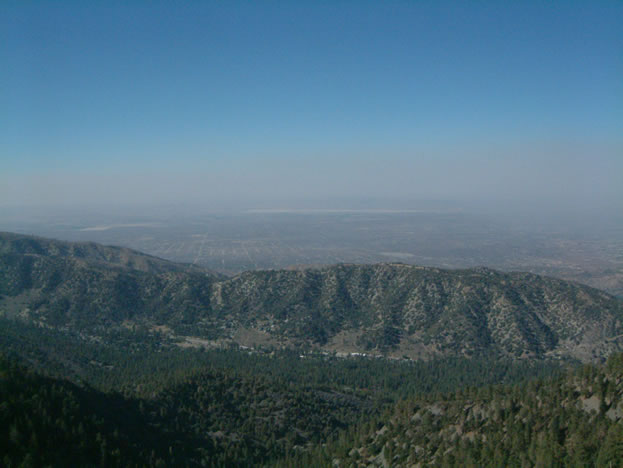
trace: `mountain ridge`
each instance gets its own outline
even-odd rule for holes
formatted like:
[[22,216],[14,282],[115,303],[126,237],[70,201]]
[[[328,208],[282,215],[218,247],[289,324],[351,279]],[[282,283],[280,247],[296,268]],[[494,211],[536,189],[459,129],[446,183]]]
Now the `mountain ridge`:
[[170,271],[188,271],[205,272],[216,277],[225,278],[223,275],[193,264],[177,263],[124,247],[103,245],[95,242],[71,242],[30,235],[26,235],[8,232],[0,232],[0,255],[38,255],[96,262],[107,265],[154,273],[160,273]]
[[0,237],[0,314],[45,326],[76,329],[98,337],[108,327],[143,327],[163,331],[182,345],[302,347],[328,352],[381,354],[386,356],[426,359],[438,356],[469,356],[491,351],[513,357],[534,358],[557,357],[583,360],[601,359],[623,347],[623,301],[604,292],[582,285],[528,273],[505,273],[483,267],[458,271],[393,263],[369,265],[343,264],[311,269],[247,271],[228,279],[192,265],[177,264],[126,249],[95,244],[78,244],[4,233]]

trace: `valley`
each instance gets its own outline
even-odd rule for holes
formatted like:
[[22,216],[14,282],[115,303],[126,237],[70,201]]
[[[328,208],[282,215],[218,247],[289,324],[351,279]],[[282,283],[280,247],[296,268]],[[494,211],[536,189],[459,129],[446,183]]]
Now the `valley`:
[[[616,459],[623,415],[617,357],[623,350],[623,300],[590,287],[528,273],[506,273],[486,268],[453,270],[394,263],[248,271],[230,277],[191,263],[175,263],[125,248],[61,241],[9,233],[0,233],[0,398],[5,402],[0,415],[5,431],[2,453],[4,466],[20,466],[25,463],[121,466],[410,466],[415,462],[443,466],[459,466],[466,456],[478,467],[481,460],[511,460],[520,446],[491,436],[499,430],[516,431],[513,418],[529,400],[505,400],[507,394],[567,398],[562,410],[547,402],[550,413],[563,420],[571,410],[575,419],[596,428],[595,436],[585,436],[580,426],[567,426],[551,445],[543,445],[539,423],[523,443],[530,446],[523,464],[540,464],[555,457],[562,465],[581,456],[599,461]],[[457,415],[479,404],[479,424],[466,420],[457,426]],[[577,392],[569,395],[569,372],[583,372]],[[605,418],[581,409],[595,400]],[[594,437],[608,438],[615,445],[600,446]],[[499,408],[511,408],[502,420],[496,415]],[[544,410],[531,418],[550,418]],[[581,436],[583,455],[575,449]],[[54,451],[56,444],[73,450]],[[57,426],[55,437],[44,435]]]
[[619,0],[533,2],[381,1],[263,2],[233,1],[8,1],[0,5],[0,468],[623,468],[623,152],[622,113],[623,2]]
[[0,209],[0,229],[70,241],[88,241],[123,246],[176,262],[189,263],[230,275],[256,269],[306,268],[344,263],[367,264],[395,262],[442,268],[469,268],[485,266],[504,271],[525,271],[583,283],[623,297],[623,225],[618,218],[609,222],[598,221],[598,229],[578,228],[575,221],[551,219],[539,221],[513,216],[494,216],[490,214],[465,211],[455,207],[430,208],[425,205],[421,210],[251,210],[228,213],[203,213],[199,207],[193,215],[167,211],[156,213],[148,208],[126,215],[72,211],[50,220],[44,213],[28,211],[18,213]]

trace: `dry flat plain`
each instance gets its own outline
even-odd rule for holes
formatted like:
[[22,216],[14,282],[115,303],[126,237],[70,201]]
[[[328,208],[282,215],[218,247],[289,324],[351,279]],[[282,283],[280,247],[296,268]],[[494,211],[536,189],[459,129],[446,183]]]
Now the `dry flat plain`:
[[340,263],[362,263],[395,262],[452,268],[483,266],[504,270],[528,271],[578,281],[623,297],[623,223],[580,224],[553,220],[527,222],[519,218],[481,215],[447,211],[325,210],[264,210],[241,212],[234,214],[145,214],[121,216],[92,213],[88,214],[71,213],[52,219],[43,214],[27,216],[6,212],[0,219],[0,230],[38,235],[73,241],[93,241],[111,245],[125,246],[166,259],[196,264],[230,275],[252,269],[292,268]]

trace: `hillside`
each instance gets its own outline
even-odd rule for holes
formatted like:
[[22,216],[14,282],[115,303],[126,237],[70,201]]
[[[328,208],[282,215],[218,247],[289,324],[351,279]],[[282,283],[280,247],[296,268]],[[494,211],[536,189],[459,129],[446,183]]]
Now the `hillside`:
[[619,354],[612,357],[605,367],[586,366],[564,377],[536,380],[514,386],[493,386],[477,389],[461,389],[455,393],[404,400],[381,417],[373,418],[353,429],[338,442],[331,444],[311,457],[299,457],[298,461],[287,466],[392,467],[454,466],[461,467],[560,467],[573,466],[614,468],[623,466],[623,355]]
[[209,283],[224,278],[220,275],[191,265],[173,263],[124,248],[104,246],[92,243],[73,243],[5,233],[0,236],[0,310],[6,317],[16,317],[45,326],[60,327],[82,330],[114,326],[143,317],[159,323],[193,322],[193,316],[209,298]]
[[[251,375],[238,368],[227,370],[205,368],[176,383],[162,382],[163,388],[148,398],[133,398],[35,374],[0,357],[0,453],[3,466],[272,466],[276,467],[365,466],[552,466],[620,467],[623,459],[623,355],[614,355],[605,367],[586,366],[566,376],[535,380],[512,386],[460,387],[452,393],[421,394],[393,404],[383,411],[370,408],[370,400],[365,392],[337,390],[336,385],[322,387],[306,385],[304,376],[286,380],[272,376]],[[278,364],[287,373],[288,365]]]
[[5,232],[0,232],[0,254],[6,259],[24,257],[46,257],[74,262],[76,266],[89,264],[94,265],[100,265],[104,267],[117,267],[149,273],[188,272],[201,272],[208,273],[214,276],[222,276],[194,265],[177,263],[155,257],[123,247],[107,246],[91,242],[69,242]]
[[124,249],[88,244],[73,244],[5,233],[0,238],[0,314],[48,327],[78,331],[96,336],[117,328],[158,330],[183,346],[291,346],[343,353],[366,353],[426,359],[438,356],[470,356],[491,352],[514,357],[563,357],[587,361],[605,357],[623,346],[623,301],[598,290],[560,280],[524,273],[503,273],[488,269],[446,270],[395,264],[329,266],[323,269],[252,271],[226,279],[192,266],[175,264]]
[[555,279],[522,273],[502,273],[487,269],[445,270],[396,264],[372,265],[339,265],[319,270],[247,272],[213,286],[211,309],[215,316],[226,313],[234,328],[248,327],[261,332],[265,338],[312,342],[321,347],[338,351],[383,353],[398,357],[426,358],[437,355],[470,355],[491,350],[513,356],[568,356],[583,359],[606,355],[620,346],[617,336],[622,333],[623,302],[595,289]]
[[312,443],[331,439],[337,431],[356,421],[360,411],[371,405],[365,399],[335,391],[325,392],[292,385],[285,382],[238,374],[231,371],[209,369],[198,372],[177,384],[167,386],[152,399],[127,398],[115,392],[104,393],[90,387],[78,386],[68,381],[43,377],[7,361],[0,355],[0,462],[6,467],[25,466],[252,466],[271,458],[281,457],[296,444]]

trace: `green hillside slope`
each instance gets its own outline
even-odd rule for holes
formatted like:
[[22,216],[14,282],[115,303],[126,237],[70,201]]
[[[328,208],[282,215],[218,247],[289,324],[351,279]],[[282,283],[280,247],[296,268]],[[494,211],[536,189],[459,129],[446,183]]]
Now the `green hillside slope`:
[[326,466],[349,467],[416,467],[428,466],[487,467],[623,467],[623,355],[619,354],[612,357],[604,368],[587,366],[565,377],[533,381],[511,387],[496,386],[477,389],[464,389],[452,394],[405,400],[381,417],[374,418],[352,430],[340,440],[312,456],[299,457],[295,464],[290,460],[286,466]]

